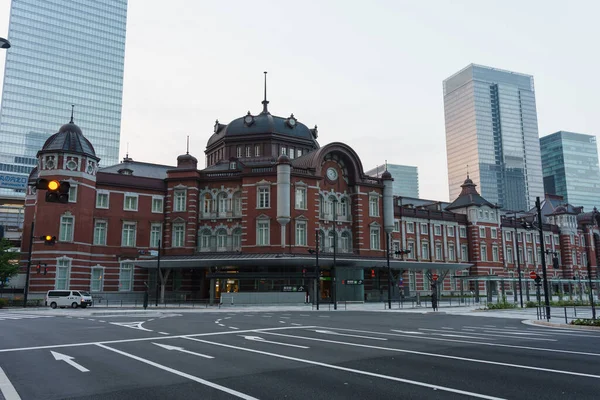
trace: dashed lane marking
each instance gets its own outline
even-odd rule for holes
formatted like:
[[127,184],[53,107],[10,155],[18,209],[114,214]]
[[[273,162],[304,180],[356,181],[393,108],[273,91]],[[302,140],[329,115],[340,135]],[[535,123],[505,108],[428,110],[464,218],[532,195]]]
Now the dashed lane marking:
[[165,335],[169,335],[169,333],[163,332],[157,332],[160,334]]

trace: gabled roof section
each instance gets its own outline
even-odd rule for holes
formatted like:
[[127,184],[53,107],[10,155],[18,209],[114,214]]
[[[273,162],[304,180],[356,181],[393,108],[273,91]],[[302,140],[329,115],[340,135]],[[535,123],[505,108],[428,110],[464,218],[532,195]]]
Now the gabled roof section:
[[446,207],[446,210],[451,210],[469,207],[470,206],[475,206],[479,207],[483,206],[487,206],[491,208],[499,208],[498,206],[494,205],[486,200],[480,195],[476,189],[476,186],[467,174],[467,178],[461,186],[462,190],[460,194],[456,200]]
[[119,171],[130,170],[132,176],[139,177],[143,177],[157,179],[167,179],[167,171],[177,168],[174,166],[170,166],[140,162],[136,162],[128,158],[126,158],[124,162],[107,167],[99,169],[99,173],[113,174],[122,175]]
[[[575,207],[565,202],[562,196],[546,195],[546,196],[541,203],[541,211],[543,216],[549,216],[569,214],[574,215],[579,215],[582,211],[582,207]],[[536,209],[534,208],[529,212],[533,213],[537,213]]]

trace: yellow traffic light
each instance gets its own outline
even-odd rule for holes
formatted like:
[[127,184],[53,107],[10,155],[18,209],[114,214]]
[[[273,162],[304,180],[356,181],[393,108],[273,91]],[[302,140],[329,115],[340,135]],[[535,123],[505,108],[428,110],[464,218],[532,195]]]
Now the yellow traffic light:
[[48,235],[47,234],[44,238],[44,240],[48,241],[52,240],[52,236]]
[[48,190],[55,191],[56,189],[57,191],[60,186],[60,182],[56,180],[50,180],[48,183],[48,187],[47,185]]

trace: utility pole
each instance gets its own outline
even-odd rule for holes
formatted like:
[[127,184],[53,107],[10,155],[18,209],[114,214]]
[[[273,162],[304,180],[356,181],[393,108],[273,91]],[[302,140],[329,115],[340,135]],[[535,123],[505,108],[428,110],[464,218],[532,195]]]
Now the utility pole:
[[27,306],[29,286],[30,276],[31,263],[32,255],[32,248],[34,237],[34,228],[35,224],[33,220],[31,223],[31,228],[29,241],[28,260],[26,274],[26,280],[24,290],[23,305],[24,309]]
[[[548,322],[551,318],[551,313],[549,297],[549,291],[547,277],[547,271],[545,255],[541,257],[542,264],[543,280],[544,292],[546,311],[546,317]],[[544,255],[545,251],[542,214],[541,213],[541,205],[540,198],[539,195],[536,199],[536,204],[538,220],[538,227],[540,238],[541,254]]]

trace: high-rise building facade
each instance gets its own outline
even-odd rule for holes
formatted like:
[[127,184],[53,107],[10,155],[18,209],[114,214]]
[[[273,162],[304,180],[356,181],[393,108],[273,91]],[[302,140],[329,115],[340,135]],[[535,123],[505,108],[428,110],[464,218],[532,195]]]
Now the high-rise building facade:
[[0,173],[5,184],[0,184],[0,195],[25,196],[26,177],[37,163],[36,154],[57,127],[69,121],[71,105],[75,105],[75,119],[94,143],[96,152],[103,166],[117,164],[119,151],[127,9],[127,0],[12,0],[8,37],[13,47],[7,50],[0,116]]
[[565,202],[579,206],[583,206],[585,211],[592,211],[594,207],[600,208],[600,174],[596,136],[563,131],[560,131],[541,138],[540,143],[545,193],[563,196]]
[[[393,183],[393,195],[398,196],[410,197],[419,198],[418,168],[415,166],[410,166],[394,164],[387,164],[387,169],[391,174],[394,180]],[[386,165],[380,165],[364,173],[370,176],[374,176],[381,178],[382,173],[386,170]]]
[[533,76],[472,64],[443,81],[449,188],[450,198],[456,198],[460,191],[460,185],[467,174],[479,187],[482,196],[492,203],[511,210],[527,210],[535,205],[536,196],[543,197],[543,184]]

